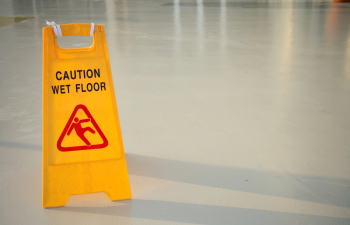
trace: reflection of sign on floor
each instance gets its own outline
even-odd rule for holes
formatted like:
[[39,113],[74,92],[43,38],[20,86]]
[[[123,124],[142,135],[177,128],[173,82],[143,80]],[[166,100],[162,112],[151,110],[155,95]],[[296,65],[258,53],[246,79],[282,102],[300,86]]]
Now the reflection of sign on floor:
[[[65,152],[66,151],[88,150],[95,149],[99,149],[104,148],[108,146],[108,141],[96,122],[88,110],[86,106],[82,105],[77,105],[73,111],[63,131],[58,140],[57,145],[58,150]],[[95,143],[87,138],[88,133],[94,134],[93,136],[99,135],[98,139],[102,139],[102,143]],[[75,131],[75,138],[73,137],[70,143],[74,143],[76,144],[66,146],[62,144],[65,138],[68,138],[68,136],[73,136]],[[85,114],[87,118],[83,118],[76,114],[80,108]],[[90,122],[93,126],[93,128],[88,126],[83,126],[86,124],[90,124]],[[82,141],[76,140],[76,139],[80,139]],[[76,145],[77,142],[80,145]],[[93,139],[96,140],[96,137]]]

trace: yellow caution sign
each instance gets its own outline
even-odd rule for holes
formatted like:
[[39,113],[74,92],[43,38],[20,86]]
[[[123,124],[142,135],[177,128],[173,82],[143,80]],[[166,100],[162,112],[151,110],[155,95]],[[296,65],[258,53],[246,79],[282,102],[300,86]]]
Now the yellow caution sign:
[[105,34],[104,26],[96,25],[91,30],[92,24],[67,24],[60,26],[62,36],[77,35],[90,35],[90,29],[93,34],[93,45],[88,48],[62,49],[57,45],[55,32],[52,26],[43,28],[43,208],[64,206],[71,195],[100,192],[105,192],[112,201],[130,199],[131,194],[116,102]]

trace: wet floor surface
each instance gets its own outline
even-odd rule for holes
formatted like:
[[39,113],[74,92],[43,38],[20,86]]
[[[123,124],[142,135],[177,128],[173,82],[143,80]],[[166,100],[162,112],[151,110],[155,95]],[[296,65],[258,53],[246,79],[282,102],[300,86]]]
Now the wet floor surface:
[[[350,224],[350,3],[335,4],[330,1],[159,1],[141,1],[136,0],[104,1],[5,0],[0,3],[0,18],[35,17],[0,27],[0,221],[4,224],[160,224]],[[66,207],[46,210],[41,208],[42,178],[42,30],[46,20],[58,23],[93,23],[105,25],[106,33],[133,198],[126,201],[110,202],[104,193],[70,197]],[[90,45],[92,39],[85,38],[60,38],[58,44],[64,47],[81,47]]]

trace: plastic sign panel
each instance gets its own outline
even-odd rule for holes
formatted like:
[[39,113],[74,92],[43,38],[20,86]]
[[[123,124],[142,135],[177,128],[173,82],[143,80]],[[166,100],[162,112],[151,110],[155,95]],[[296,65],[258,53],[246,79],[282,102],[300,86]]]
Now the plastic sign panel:
[[[107,47],[104,26],[100,25],[95,25],[93,46],[87,48],[61,49],[57,44],[52,26],[43,28],[43,208],[64,206],[71,195],[100,192],[105,192],[112,201],[130,199],[131,193],[122,139]],[[91,24],[68,24],[60,26],[63,36],[74,35],[90,35]]]

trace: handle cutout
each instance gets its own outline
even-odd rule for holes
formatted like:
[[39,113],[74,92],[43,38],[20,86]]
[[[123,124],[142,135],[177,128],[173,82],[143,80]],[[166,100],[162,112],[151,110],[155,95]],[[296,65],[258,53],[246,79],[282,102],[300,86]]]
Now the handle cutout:
[[65,49],[70,49],[75,48],[73,49],[80,48],[88,48],[92,46],[93,44],[93,36],[77,35],[73,36],[71,36],[57,37],[57,44],[60,48]]

